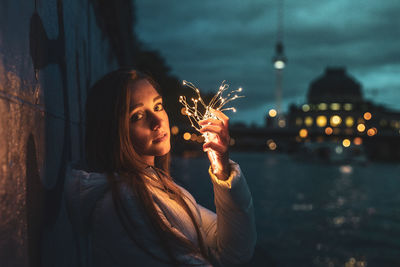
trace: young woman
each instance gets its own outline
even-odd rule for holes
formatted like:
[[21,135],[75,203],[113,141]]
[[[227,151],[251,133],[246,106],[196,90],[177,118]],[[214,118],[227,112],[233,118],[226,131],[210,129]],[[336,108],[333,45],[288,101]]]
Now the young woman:
[[238,165],[228,158],[229,135],[228,130],[228,117],[216,109],[214,113],[219,119],[209,119],[201,122],[203,132],[212,132],[218,136],[217,142],[204,143],[204,148],[216,151],[219,172],[214,174],[210,166],[209,172],[215,195],[216,214],[196,203],[192,195],[174,182],[169,173],[170,131],[168,117],[163,105],[163,100],[154,81],[149,77],[134,70],[117,70],[105,76],[92,87],[88,95],[86,107],[86,161],[85,168],[71,167],[67,175],[66,193],[70,218],[77,235],[80,266],[229,266],[249,261],[253,253],[256,237],[252,199],[245,180]]

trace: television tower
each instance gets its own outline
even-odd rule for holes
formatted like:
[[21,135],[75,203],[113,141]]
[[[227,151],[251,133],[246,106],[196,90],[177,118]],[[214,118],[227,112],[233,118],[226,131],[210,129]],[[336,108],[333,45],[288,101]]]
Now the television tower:
[[273,64],[275,69],[276,77],[275,99],[276,103],[276,109],[278,125],[281,127],[285,127],[285,122],[282,113],[281,104],[282,100],[283,74],[283,70],[287,61],[287,60],[284,54],[283,35],[283,29],[284,7],[284,0],[278,0],[277,33],[277,40],[275,48],[275,54],[273,58]]

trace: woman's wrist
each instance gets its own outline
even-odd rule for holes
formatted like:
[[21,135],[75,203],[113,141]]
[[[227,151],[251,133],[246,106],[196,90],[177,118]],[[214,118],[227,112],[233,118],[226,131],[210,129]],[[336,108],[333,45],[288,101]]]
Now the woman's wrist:
[[227,161],[222,164],[221,163],[221,168],[219,168],[217,172],[214,173],[216,177],[220,180],[227,180],[229,178],[231,171],[231,167],[229,161],[229,159],[227,159]]

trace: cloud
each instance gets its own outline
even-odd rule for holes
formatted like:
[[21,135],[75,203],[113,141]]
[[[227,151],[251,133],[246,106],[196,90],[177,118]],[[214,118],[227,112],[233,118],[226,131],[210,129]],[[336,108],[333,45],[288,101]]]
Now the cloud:
[[[273,106],[275,95],[275,75],[272,64],[276,38],[277,18],[276,1],[254,0],[185,1],[181,0],[136,0],[138,22],[137,33],[146,46],[159,50],[178,77],[192,81],[205,90],[215,89],[223,79],[228,80],[234,87],[243,86],[247,97],[240,105],[243,115],[234,114],[237,118],[263,117],[267,106]],[[377,101],[393,106],[400,101],[400,81],[397,74],[400,67],[400,40],[397,33],[400,26],[400,1],[394,0],[379,1],[371,0],[338,0],[334,1],[300,0],[298,1],[285,1],[284,26],[284,36],[285,50],[288,60],[287,67],[284,71],[284,105],[288,106],[291,100],[298,103],[304,100],[310,82],[323,73],[326,66],[346,66],[350,74],[367,88],[382,88],[390,98],[380,95],[376,97]],[[253,116],[258,112],[263,112],[258,116]]]

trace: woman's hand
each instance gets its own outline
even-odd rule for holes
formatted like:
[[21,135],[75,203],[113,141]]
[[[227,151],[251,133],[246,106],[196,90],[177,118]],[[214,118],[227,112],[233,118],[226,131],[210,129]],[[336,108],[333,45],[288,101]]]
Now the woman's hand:
[[[199,125],[203,127],[199,130],[202,134],[207,133],[211,136],[207,142],[203,144],[203,150],[207,152],[212,168],[214,168],[218,171],[214,174],[221,180],[225,180],[229,177],[230,173],[229,155],[228,151],[230,140],[229,132],[228,128],[229,124],[229,118],[225,114],[218,110],[210,109],[211,113],[219,119],[210,118],[205,120],[199,121]],[[215,161],[209,152],[212,149],[215,153]],[[212,165],[216,164],[216,166]]]

